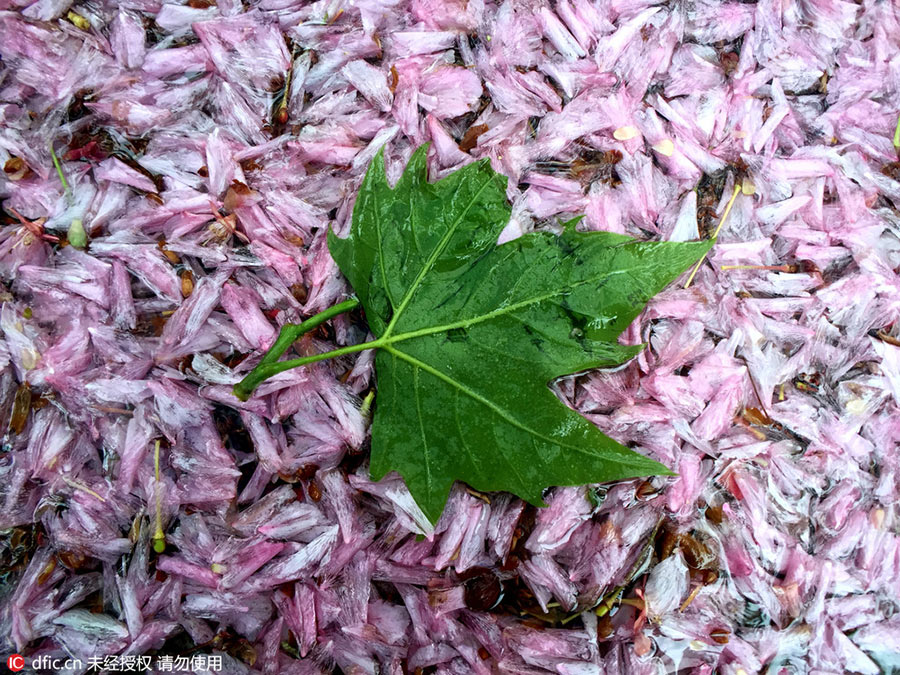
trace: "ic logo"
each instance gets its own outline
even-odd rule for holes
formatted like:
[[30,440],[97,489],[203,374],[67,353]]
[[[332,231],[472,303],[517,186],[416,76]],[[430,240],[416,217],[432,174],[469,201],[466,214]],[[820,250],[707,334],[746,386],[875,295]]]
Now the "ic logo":
[[20,671],[24,668],[25,662],[23,656],[18,654],[13,654],[8,657],[7,662],[8,667],[11,671],[16,672]]

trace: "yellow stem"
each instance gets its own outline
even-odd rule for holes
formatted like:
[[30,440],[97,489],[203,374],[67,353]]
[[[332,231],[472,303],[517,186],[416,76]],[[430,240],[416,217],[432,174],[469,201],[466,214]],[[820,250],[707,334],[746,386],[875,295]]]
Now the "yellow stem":
[[158,553],[162,553],[165,549],[165,535],[162,528],[161,499],[160,484],[160,470],[159,466],[160,450],[160,439],[155,440],[154,462],[155,474],[155,482],[154,486],[156,513],[156,525],[153,537],[153,544],[154,550]]
[[678,612],[684,612],[697,596],[703,587],[702,584],[694,587],[686,599],[680,607]]
[[75,489],[82,491],[96,498],[102,502],[106,502],[104,498],[96,492],[84,485],[65,476],[62,476],[62,480],[67,484]]
[[896,151],[900,154],[900,115],[898,115],[898,119],[893,138],[893,145]]
[[[736,184],[732,196],[729,201],[716,229],[713,234],[713,238],[716,239],[720,231],[731,210],[736,199],[741,190],[740,184]],[[684,287],[688,288],[691,284],[700,267],[706,259],[708,252],[706,252],[693,269]]]

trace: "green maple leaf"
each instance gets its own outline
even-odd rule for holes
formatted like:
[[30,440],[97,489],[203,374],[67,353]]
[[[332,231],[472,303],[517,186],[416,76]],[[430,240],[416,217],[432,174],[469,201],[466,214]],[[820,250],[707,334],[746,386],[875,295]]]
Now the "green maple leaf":
[[557,399],[547,385],[554,378],[592,368],[617,365],[634,356],[642,347],[618,345],[616,338],[641,311],[646,302],[703,255],[713,242],[641,242],[609,232],[579,233],[570,223],[561,235],[535,231],[498,246],[496,240],[511,216],[505,193],[506,179],[492,170],[487,160],[476,162],[435,183],[427,182],[425,145],[416,151],[395,188],[389,187],[381,154],[371,163],[356,200],[349,237],[342,240],[329,231],[328,248],[364,307],[376,351],[375,369],[378,393],[372,426],[371,474],[376,481],[394,469],[402,475],[414,498],[433,523],[440,516],[452,485],[458,479],[481,491],[507,491],[540,506],[544,488],[671,473],[665,466],[623,447]]

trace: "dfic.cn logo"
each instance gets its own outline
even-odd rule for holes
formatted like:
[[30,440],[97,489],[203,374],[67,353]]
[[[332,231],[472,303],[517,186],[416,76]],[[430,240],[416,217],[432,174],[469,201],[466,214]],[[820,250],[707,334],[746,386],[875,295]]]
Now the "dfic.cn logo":
[[17,654],[13,654],[8,657],[7,664],[10,670],[14,672],[21,671],[24,667],[25,663],[24,656]]

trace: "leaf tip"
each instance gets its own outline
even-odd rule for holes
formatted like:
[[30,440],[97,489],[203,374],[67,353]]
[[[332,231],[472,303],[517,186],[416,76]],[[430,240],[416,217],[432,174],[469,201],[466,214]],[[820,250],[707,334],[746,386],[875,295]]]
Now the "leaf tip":
[[387,179],[387,171],[385,153],[385,147],[384,145],[375,153],[366,170],[363,181],[363,185],[371,189],[377,185],[388,186]]
[[576,232],[576,226],[586,217],[583,213],[582,215],[578,215],[560,224],[564,232]]

